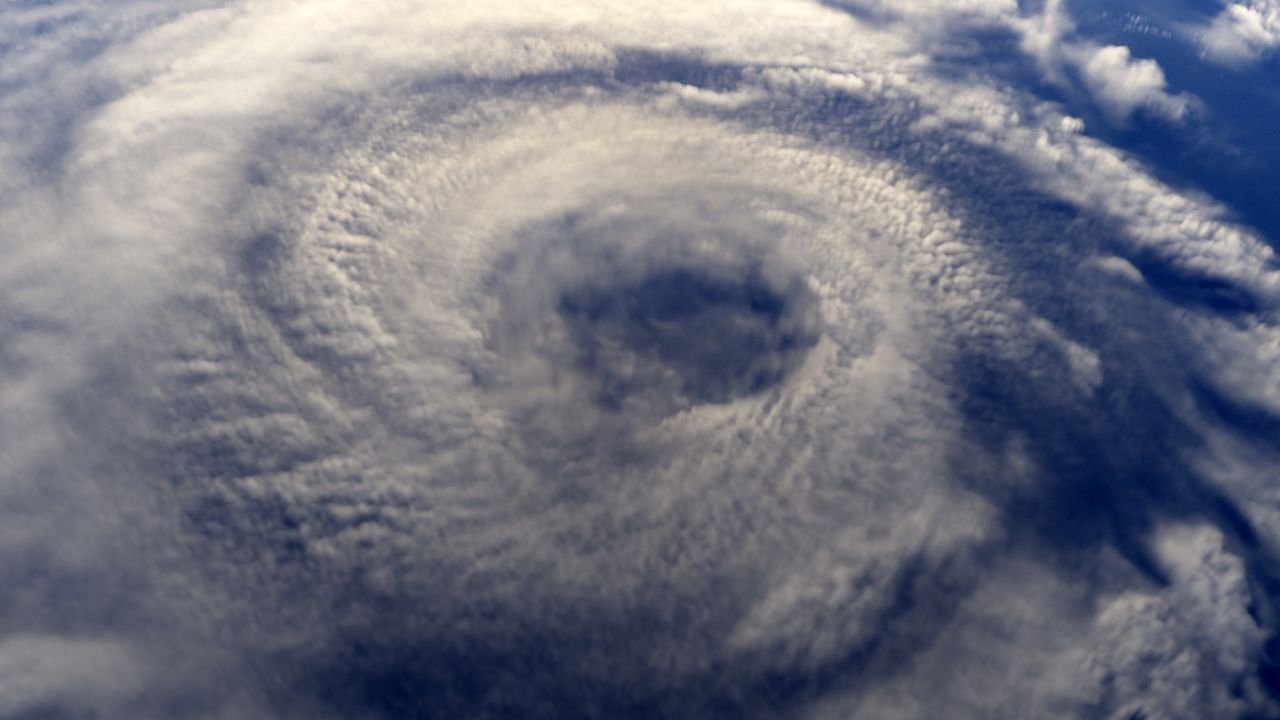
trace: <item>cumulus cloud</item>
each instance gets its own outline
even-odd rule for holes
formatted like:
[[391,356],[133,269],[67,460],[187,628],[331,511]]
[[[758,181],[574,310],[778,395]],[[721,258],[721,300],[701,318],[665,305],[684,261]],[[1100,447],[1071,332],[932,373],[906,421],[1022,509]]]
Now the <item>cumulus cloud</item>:
[[1178,120],[1189,110],[1153,62],[1077,38],[1060,4],[1027,21],[1009,1],[890,10],[869,4],[734,1],[709,7],[601,2],[368,5],[334,0],[317,4],[43,6],[4,15],[6,109],[0,153],[11,189],[0,208],[10,262],[0,271],[4,576],[21,593],[0,607],[0,712],[192,717],[675,716],[1018,717],[1267,713],[1274,708],[1254,677],[1272,614],[1264,588],[1271,545],[1250,529],[1279,505],[1255,492],[1267,451],[1222,418],[1268,356],[1278,280],[1270,247],[1206,196],[1178,192],[1083,130],[1067,110],[981,73],[951,74],[928,51],[949,20],[981,32],[1014,32],[1051,77],[1073,73],[1116,123],[1141,110]]
[[[948,625],[929,649],[915,658],[919,671],[862,692],[826,698],[814,708],[813,717],[925,717],[947,712],[966,717],[1014,717],[1031,706],[1043,717],[1165,718],[1245,715],[1263,690],[1244,670],[1260,641],[1258,626],[1249,615],[1250,596],[1240,558],[1222,547],[1222,535],[1209,527],[1173,526],[1162,529],[1156,542],[1157,553],[1170,574],[1167,584],[1113,591],[1095,578],[1084,587],[1075,586],[1016,555],[993,565],[982,587],[962,603],[957,613],[963,620]],[[1241,677],[1241,684],[1231,688],[1220,683],[1223,676]],[[1102,575],[1116,559],[1102,556],[1097,562]],[[999,693],[989,692],[994,684],[1007,689]]]
[[1097,100],[1114,118],[1125,119],[1140,107],[1145,107],[1162,116],[1177,120],[1184,116],[1188,107],[1188,98],[1170,96],[1166,91],[1166,80],[1158,64],[1153,60],[1134,60],[1128,48],[1123,46],[1108,46],[1095,50],[1082,64],[1081,70],[1085,84]]
[[1171,586],[1162,593],[1127,592],[1109,601],[1096,620],[1095,631],[1099,636],[1087,664],[1088,672],[1103,679],[1110,693],[1126,697],[1118,715],[1138,713],[1154,717],[1175,717],[1187,714],[1243,713],[1260,691],[1250,677],[1238,688],[1223,687],[1218,679],[1228,674],[1247,678],[1246,665],[1260,640],[1258,625],[1249,615],[1250,597],[1240,559],[1223,548],[1221,535],[1213,529],[1176,527],[1164,529],[1156,547],[1170,572]]
[[1112,122],[1123,123],[1141,108],[1163,119],[1181,121],[1193,105],[1193,99],[1187,94],[1170,95],[1163,71],[1154,59],[1134,59],[1128,47],[1115,45],[1104,46],[1075,36],[1075,26],[1061,0],[1048,0],[1041,15],[1012,22],[1022,32],[1022,48],[1035,58],[1050,81],[1060,85],[1069,85],[1068,70],[1078,73],[1084,88]]
[[1242,3],[1229,3],[1207,26],[1188,29],[1198,40],[1206,57],[1216,62],[1233,65],[1256,61],[1272,53],[1280,44],[1280,6],[1270,0],[1250,0]]

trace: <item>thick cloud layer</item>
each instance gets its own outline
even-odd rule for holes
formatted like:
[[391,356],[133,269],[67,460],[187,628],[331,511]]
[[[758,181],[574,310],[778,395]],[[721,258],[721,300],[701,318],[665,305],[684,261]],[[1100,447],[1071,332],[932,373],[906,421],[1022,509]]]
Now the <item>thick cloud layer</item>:
[[1145,121],[1186,125],[1208,110],[1127,47],[1082,38],[1062,3],[1024,12],[1014,2],[858,3],[351,3],[14,5],[2,17],[0,352],[0,574],[0,714],[5,717],[274,718],[545,717],[1274,717],[1277,496],[1280,277],[1268,239],[1203,192],[1173,186],[1087,129],[1077,110],[1124,129]]

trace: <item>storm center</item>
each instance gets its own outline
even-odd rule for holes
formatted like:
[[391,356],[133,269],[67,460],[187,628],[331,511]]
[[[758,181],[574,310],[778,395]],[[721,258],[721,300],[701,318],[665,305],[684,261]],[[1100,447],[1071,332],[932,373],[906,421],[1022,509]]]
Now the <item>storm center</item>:
[[572,363],[590,384],[593,400],[608,410],[648,409],[664,413],[701,403],[725,403],[778,386],[796,368],[816,341],[813,295],[802,282],[795,281],[785,288],[774,287],[755,269],[736,277],[690,268],[657,269],[633,282],[609,285],[586,285],[562,291],[556,308],[572,345]]

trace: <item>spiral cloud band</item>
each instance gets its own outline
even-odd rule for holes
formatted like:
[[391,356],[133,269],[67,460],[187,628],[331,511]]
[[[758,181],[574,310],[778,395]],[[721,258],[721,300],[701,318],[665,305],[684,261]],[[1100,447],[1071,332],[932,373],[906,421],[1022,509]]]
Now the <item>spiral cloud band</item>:
[[1148,59],[1080,36],[1061,2],[1030,9],[1008,0],[896,5],[867,2],[375,2],[19,3],[0,12],[0,238],[7,258],[0,270],[0,717],[21,718],[802,717],[806,718],[1275,717],[1280,499],[1272,486],[1280,443],[1280,279],[1269,239],[1205,192],[1173,185],[1072,114],[1073,104],[1095,109],[1089,123],[1191,123],[1204,109]]

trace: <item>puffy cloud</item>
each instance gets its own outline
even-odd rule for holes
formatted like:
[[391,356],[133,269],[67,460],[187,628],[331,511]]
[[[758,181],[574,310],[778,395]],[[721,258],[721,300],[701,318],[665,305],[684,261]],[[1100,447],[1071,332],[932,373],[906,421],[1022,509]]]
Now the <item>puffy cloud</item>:
[[[1246,670],[1260,643],[1260,629],[1248,610],[1251,600],[1241,560],[1222,547],[1223,536],[1212,528],[1165,528],[1157,542],[1157,549],[1170,574],[1170,586],[1161,593],[1127,592],[1107,602],[1096,621],[1094,649],[1086,665],[1100,687],[1117,698],[1118,716],[1178,717],[1190,715],[1241,716],[1261,691]],[[1244,677],[1242,687],[1224,687],[1219,680],[1224,676]]]
[[1134,60],[1128,48],[1123,46],[1108,46],[1095,50],[1082,64],[1081,70],[1085,84],[1098,101],[1114,118],[1121,120],[1128,117],[1138,108],[1145,107],[1160,115],[1176,120],[1181,119],[1187,111],[1189,102],[1186,97],[1168,95],[1165,78],[1158,64],[1153,60]]
[[1172,95],[1168,92],[1166,78],[1158,63],[1150,59],[1135,60],[1127,46],[1101,46],[1091,41],[1075,37],[1075,26],[1060,0],[1048,0],[1041,15],[1011,22],[1021,31],[1023,49],[1037,59],[1048,80],[1060,85],[1069,85],[1068,69],[1078,73],[1086,90],[1112,122],[1123,123],[1139,108],[1169,120],[1182,120],[1192,106],[1194,100],[1186,94]]
[[1236,64],[1259,60],[1280,46],[1280,6],[1270,0],[1251,0],[1241,3],[1231,3],[1205,27],[1189,29],[1197,37],[1206,57],[1219,63]]
[[[1116,557],[1099,557],[1097,576],[1077,586],[1016,555],[989,567],[984,583],[959,606],[959,621],[948,624],[927,650],[912,658],[917,672],[895,676],[889,682],[824,699],[811,709],[811,717],[924,717],[946,712],[956,717],[1015,717],[1029,706],[1045,717],[1243,717],[1263,692],[1246,668],[1256,659],[1262,629],[1250,615],[1251,597],[1240,558],[1224,548],[1222,534],[1208,527],[1171,526],[1160,529],[1155,547],[1169,574],[1168,583],[1118,591],[1107,587],[1106,574],[1116,569]],[[1220,682],[1228,675],[1242,679],[1235,688]],[[1002,693],[989,692],[992,685],[1001,685]]]

